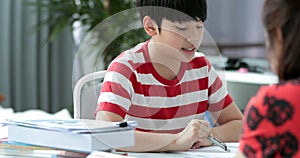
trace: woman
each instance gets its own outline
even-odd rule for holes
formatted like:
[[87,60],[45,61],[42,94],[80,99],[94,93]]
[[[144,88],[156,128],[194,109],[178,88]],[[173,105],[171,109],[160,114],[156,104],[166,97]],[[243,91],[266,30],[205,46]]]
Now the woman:
[[263,157],[300,157],[300,152],[299,148],[300,144],[300,128],[299,124],[300,116],[300,105],[299,101],[300,93],[300,35],[300,1],[294,0],[266,0],[263,9],[263,21],[266,33],[268,55],[272,70],[279,76],[279,84],[263,87],[258,91],[257,95],[250,100],[245,112],[245,119],[243,125],[243,133],[240,140],[240,149],[237,157]]

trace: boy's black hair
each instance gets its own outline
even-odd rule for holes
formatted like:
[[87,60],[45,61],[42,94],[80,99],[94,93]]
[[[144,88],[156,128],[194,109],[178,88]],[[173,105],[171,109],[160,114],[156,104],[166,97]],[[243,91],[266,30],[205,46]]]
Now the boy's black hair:
[[142,19],[146,16],[150,16],[157,24],[160,29],[161,26],[161,22],[163,18],[165,18],[174,22],[177,21],[179,22],[193,20],[199,21],[200,19],[203,23],[206,19],[207,17],[207,5],[206,0],[138,0],[136,1],[136,5],[138,8],[139,12]]

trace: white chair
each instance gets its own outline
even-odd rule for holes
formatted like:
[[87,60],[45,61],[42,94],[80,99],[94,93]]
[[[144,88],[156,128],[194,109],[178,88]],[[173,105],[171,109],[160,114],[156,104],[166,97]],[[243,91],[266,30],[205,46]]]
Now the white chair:
[[88,74],[80,78],[76,83],[73,90],[73,94],[74,114],[74,118],[77,119],[94,119],[94,113],[96,109],[97,105],[97,101],[101,87],[101,79],[103,79],[106,73],[106,70],[102,70],[104,71],[99,71]]

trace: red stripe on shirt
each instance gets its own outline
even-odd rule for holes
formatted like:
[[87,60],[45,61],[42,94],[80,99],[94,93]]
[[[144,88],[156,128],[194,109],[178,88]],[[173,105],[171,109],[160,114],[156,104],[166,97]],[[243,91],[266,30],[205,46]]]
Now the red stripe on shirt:
[[120,84],[113,82],[106,81],[108,82],[104,82],[101,89],[101,93],[100,94],[103,92],[113,92],[115,94],[125,98],[128,99],[130,98],[130,95],[127,90],[123,88]]
[[192,67],[192,69],[197,69],[208,66],[208,70],[210,70],[210,66],[209,66],[210,64],[203,55],[202,57],[198,57],[193,59],[193,60],[188,63],[185,64],[193,66]]
[[130,77],[135,77],[135,75],[130,68],[122,63],[118,62],[115,62],[115,63],[111,65],[107,71],[108,72],[116,72],[121,74],[128,79],[132,78]]
[[209,96],[212,94],[213,94],[220,89],[223,85],[223,84],[220,78],[218,77],[217,77],[212,85],[208,88],[208,92]]
[[122,107],[116,104],[115,104],[108,102],[101,102],[97,108],[96,110],[96,114],[99,111],[108,111],[119,115],[124,119],[126,114],[127,114],[126,108],[125,110],[123,107]]
[[178,106],[174,107],[166,108],[160,107],[162,108],[152,108],[145,106],[132,105],[129,110],[128,113],[128,115],[135,117],[143,118],[156,119],[170,119],[184,117],[199,114],[205,112],[207,109],[207,101],[205,101],[203,102],[195,103],[191,104]]
[[149,85],[141,84],[141,83],[137,81],[135,74],[125,65],[121,63],[114,63],[108,71],[116,72],[120,73],[128,79],[132,84],[135,93],[140,94],[147,96],[163,96],[172,97],[176,96],[180,94],[184,94],[194,92],[200,90],[204,90],[208,88],[208,79],[207,77],[192,81],[184,82],[184,83],[172,86]]
[[170,86],[150,85],[141,85],[141,83],[139,82],[135,82],[135,84],[133,85],[135,93],[140,94],[146,96],[153,96],[170,97],[174,97],[182,94],[186,94],[198,91],[205,90],[208,88],[208,78],[203,78],[197,80],[186,82],[174,86]]
[[221,110],[225,108],[233,102],[233,99],[228,93],[225,98],[220,101],[216,103],[213,103],[209,104],[208,111],[212,112],[216,112]]

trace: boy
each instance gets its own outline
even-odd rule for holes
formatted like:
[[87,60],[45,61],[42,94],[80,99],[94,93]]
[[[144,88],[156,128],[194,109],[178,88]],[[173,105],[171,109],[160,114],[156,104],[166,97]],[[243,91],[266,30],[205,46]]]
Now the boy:
[[[206,19],[206,0],[137,0],[137,6],[143,22],[144,29],[151,39],[138,45],[134,48],[124,52],[112,62],[108,69],[103,85],[99,99],[99,104],[96,114],[96,119],[111,121],[135,120],[138,124],[135,137],[135,146],[121,149],[127,151],[170,151],[187,150],[191,148],[198,148],[202,146],[208,146],[212,144],[207,138],[210,135],[218,138],[224,141],[238,141],[243,116],[222,84],[220,79],[211,65],[202,53],[195,52],[200,46],[204,31],[203,23]],[[204,120],[204,113],[210,110],[220,126],[211,128],[208,122]]]

